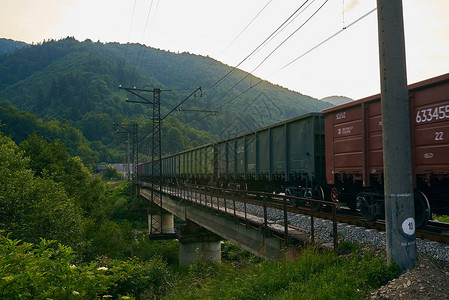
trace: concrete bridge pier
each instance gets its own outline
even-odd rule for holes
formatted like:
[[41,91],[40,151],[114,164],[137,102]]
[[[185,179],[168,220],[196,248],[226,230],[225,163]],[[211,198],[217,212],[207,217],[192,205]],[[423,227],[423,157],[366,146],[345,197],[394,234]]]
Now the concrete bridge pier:
[[[174,233],[174,215],[169,212],[158,207],[156,209],[152,209],[148,211],[148,224],[149,232],[155,234],[161,233],[166,234],[170,234]],[[162,215],[162,221],[160,220]],[[162,230],[160,229],[162,224]],[[163,211],[161,215],[161,210]]]
[[221,263],[221,238],[217,235],[194,223],[187,220],[187,223],[181,232],[179,239],[179,266],[187,266],[194,263],[197,258],[201,258],[202,261],[217,264]]

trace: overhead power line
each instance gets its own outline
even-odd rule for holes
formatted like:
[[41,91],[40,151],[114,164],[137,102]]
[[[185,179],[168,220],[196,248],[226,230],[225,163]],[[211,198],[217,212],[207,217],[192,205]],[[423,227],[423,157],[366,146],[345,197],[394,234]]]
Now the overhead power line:
[[221,54],[222,54],[228,50],[232,45],[247,29],[259,16],[266,8],[272,1],[273,0],[269,0],[265,5],[253,18],[240,32],[223,51]]
[[[328,1],[329,0],[325,0],[321,6],[305,21],[292,33],[286,38],[273,50],[250,72],[248,73],[241,79],[230,88],[225,94],[215,101],[213,102],[216,102],[222,99],[235,87],[255,71],[275,52],[288,40],[309,22],[324,6]],[[232,100],[236,99],[237,98],[233,98]],[[259,81],[256,85],[260,83]],[[230,102],[229,100],[226,104]],[[220,108],[224,106],[223,104]]]
[[329,0],[326,0],[307,20],[285,39],[273,50],[254,68],[251,72],[252,73],[255,71],[275,52],[288,40],[302,28],[321,10],[328,1]]
[[138,69],[140,69],[141,64],[139,63],[143,50],[142,50],[144,46],[144,39],[148,24],[148,23],[152,9],[154,0],[151,0],[145,23],[144,28],[142,35],[142,44],[139,48],[137,59],[138,64],[134,64],[134,70],[131,82],[135,82],[137,78]]
[[[249,27],[260,15],[268,6],[272,1],[273,0],[269,0],[265,5],[252,19],[238,34],[228,45],[220,54],[220,56],[224,54],[240,36],[246,31]],[[207,72],[213,64],[215,60],[211,60],[207,68]],[[193,82],[193,85],[195,85],[200,77],[201,77],[201,74],[197,76]]]
[[319,47],[327,42],[344,31],[363,19],[378,9],[374,8],[353,22],[348,25],[349,26],[344,27],[340,30],[324,40],[320,43],[304,53],[299,56],[287,64],[282,67],[282,68],[277,71],[279,71],[284,69],[303,57]]
[[258,85],[263,82],[263,80],[259,80],[259,81],[242,92],[236,96],[232,98],[225,103],[220,106],[216,109],[217,111],[222,108],[226,105],[238,98],[250,90]]
[[120,69],[118,78],[119,82],[121,82],[123,77],[123,73],[125,68],[126,62],[130,40],[131,33],[134,17],[136,5],[137,0],[134,1],[134,2],[132,14],[131,18],[131,22],[130,27],[128,33],[127,41],[127,45],[125,51],[125,55]]
[[[240,36],[247,30],[250,26],[261,14],[268,6],[272,1],[273,0],[269,0],[264,6],[252,19],[239,33],[228,45],[221,53],[220,56],[224,54]],[[210,70],[211,67],[214,63],[214,59],[213,61],[212,58],[207,67],[206,72]],[[193,85],[197,85],[196,84],[198,80],[202,75],[203,74],[199,74],[195,79],[193,82]],[[190,108],[192,104],[191,102],[189,105],[188,103],[188,108]]]
[[200,87],[199,87],[196,89],[183,100],[168,113],[161,119],[161,121],[168,117],[170,114],[176,110],[187,100],[198,91],[200,91],[201,93],[200,95],[202,96],[202,88]]
[[[278,70],[279,71],[287,67],[299,59],[303,57],[325,43],[345,30],[354,25],[371,14],[378,9],[374,8],[350,24],[334,34],[319,44],[308,51]],[[264,80],[260,80],[255,84],[250,87],[235,97],[229,100],[225,103],[217,108],[215,109],[217,110],[221,109],[224,106],[228,104],[241,96],[262,82]]]
[[[303,7],[301,11],[284,26],[284,29],[290,25],[293,22],[306,10],[317,0],[312,0],[308,5]],[[283,30],[279,31],[270,38],[267,42],[267,44],[277,37],[282,31]],[[260,49],[253,54],[257,54],[257,53],[262,50]]]
[[250,57],[260,48],[267,43],[268,40],[277,32],[283,28],[286,23],[298,13],[301,9],[309,0],[306,0],[303,4],[290,15],[276,30],[272,33],[260,44],[248,55],[228,72],[218,80],[211,86],[207,89],[211,89],[217,85],[221,82],[233,72],[244,62]]
[[[142,37],[142,46],[140,47],[137,60],[139,62],[136,65],[133,81],[134,83],[139,78],[141,70],[146,53],[148,49],[148,47],[146,47],[144,43],[145,37],[147,30],[150,17],[153,7],[154,0],[152,0],[150,6],[147,16],[145,24],[144,31]],[[151,22],[151,26],[150,27],[148,36],[150,36],[153,28],[157,13],[159,5],[159,0],[157,0],[153,15],[154,16]]]
[[[372,13],[378,9],[374,8],[347,26],[342,28],[342,29],[331,36],[316,46],[312,48],[305,53],[303,54],[280,69],[277,71],[279,71],[287,67],[293,63],[306,55],[325,43],[345,30],[349,28],[368,16]],[[222,105],[215,109],[217,110],[221,109],[223,107],[238,98],[242,95],[250,90],[262,82],[263,80],[258,81],[258,82],[236,96],[232,98]],[[241,79],[238,83],[233,86],[234,87],[243,80],[251,74],[249,72],[245,77]],[[266,57],[264,61],[270,56],[273,52]],[[318,10],[322,9],[320,8],[329,0],[326,0],[326,1]],[[298,30],[305,24],[304,22],[299,29],[298,27]],[[285,42],[291,35],[286,39],[281,44]],[[256,69],[260,66],[263,62],[256,67]],[[230,92],[228,90],[225,95]],[[223,96],[218,100],[220,100],[225,96]],[[277,51],[277,48],[274,50],[273,51]],[[316,10],[315,14],[318,12]],[[310,20],[310,18],[306,21]],[[293,34],[297,32],[295,30],[295,32]]]

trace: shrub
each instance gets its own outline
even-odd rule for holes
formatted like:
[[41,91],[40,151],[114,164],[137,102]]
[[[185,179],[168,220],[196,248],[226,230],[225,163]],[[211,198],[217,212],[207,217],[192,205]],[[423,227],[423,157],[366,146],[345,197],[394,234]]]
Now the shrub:
[[13,240],[2,234],[0,238],[0,299],[9,299],[25,298],[32,299],[94,299],[101,296],[110,296],[115,299],[124,296],[151,298],[163,296],[171,287],[174,281],[174,274],[161,259],[154,259],[144,263],[137,259],[119,260],[110,260],[106,258],[86,265],[74,266],[75,256],[70,248],[60,244],[56,246],[54,241],[41,240],[39,244],[24,243],[19,240]]
[[103,174],[102,178],[108,180],[106,179],[113,180],[118,180],[122,178],[121,172],[120,174],[115,168],[110,167],[106,167],[105,171]]
[[433,219],[441,222],[449,223],[449,216],[447,215],[443,215],[439,216],[434,214],[433,217]]
[[263,261],[261,259],[247,251],[235,245],[228,241],[223,241],[221,245],[221,250],[222,260],[224,261],[233,262],[237,263],[241,265],[243,265],[252,264]]
[[0,225],[2,229],[12,232],[15,238],[19,238],[31,242],[39,242],[39,238],[55,239],[68,243],[77,244],[81,230],[83,219],[81,211],[73,199],[69,197],[62,185],[48,178],[35,177],[34,173],[29,167],[31,162],[10,138],[3,136],[0,131]]
[[177,286],[166,298],[175,299],[181,298],[186,299],[362,299],[370,289],[378,287],[387,281],[399,275],[400,271],[396,265],[386,266],[383,260],[373,255],[359,252],[360,247],[347,245],[344,248],[357,249],[351,255],[339,256],[334,252],[328,251],[320,251],[313,248],[305,249],[299,259],[295,261],[268,261],[258,264],[248,265],[244,267],[227,264],[223,264],[216,268],[210,277],[199,276],[208,272],[207,266],[199,265],[192,267],[188,273],[183,275]]

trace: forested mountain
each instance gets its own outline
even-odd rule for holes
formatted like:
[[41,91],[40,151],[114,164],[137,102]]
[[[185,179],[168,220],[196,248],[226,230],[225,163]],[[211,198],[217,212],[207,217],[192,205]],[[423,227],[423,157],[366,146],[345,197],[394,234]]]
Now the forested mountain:
[[[60,140],[67,147],[67,151],[73,156],[78,156],[82,158],[85,165],[92,169],[100,162],[121,162],[125,161],[128,134],[116,134],[110,117],[106,114],[98,114],[88,113],[80,129],[76,128],[66,120],[60,121],[52,117],[39,118],[35,115],[24,111],[20,111],[7,100],[2,100],[0,104],[0,130],[6,135],[11,137],[16,143],[20,143],[28,138],[31,134],[35,133],[49,141]],[[169,118],[162,129],[164,150],[169,149],[174,152],[209,142],[211,138],[206,132],[184,126],[177,119]],[[149,139],[143,139],[139,145],[141,161],[146,159],[149,153],[148,144]],[[120,116],[116,116],[111,119],[119,124],[129,121]],[[149,121],[145,121],[143,128],[148,132],[150,127]],[[92,134],[89,139],[84,136],[82,130]],[[119,131],[124,131],[118,127]]]
[[[83,135],[81,131],[73,127],[66,121],[59,121],[53,118],[39,119],[34,115],[28,112],[20,111],[12,105],[9,101],[4,100],[0,102],[0,130],[6,135],[11,137],[18,144],[27,139],[32,133],[36,133],[38,136],[42,136],[51,141],[58,139],[64,144],[71,155],[83,157],[84,164],[91,167],[100,160],[99,154],[91,149],[91,144]],[[105,160],[123,157],[123,155],[114,149],[101,149],[102,158]]]
[[[188,99],[181,108],[164,121],[164,152],[169,153],[206,143],[216,139],[251,130],[312,111],[319,111],[332,105],[269,83],[237,70],[215,85],[232,68],[210,58],[186,53],[177,54],[152,48],[137,44],[95,43],[89,40],[81,42],[69,37],[58,41],[53,40],[13,50],[10,42],[0,44],[0,67],[0,100],[8,100],[3,106],[11,104],[19,109],[33,114],[42,119],[63,121],[80,130],[89,142],[92,149],[97,152],[103,151],[104,147],[118,149],[120,143],[115,138],[113,123],[125,123],[138,122],[142,137],[151,130],[151,107],[147,105],[127,103],[124,98],[139,99],[123,90],[119,90],[119,84],[125,87],[135,87],[148,89],[159,88],[163,90],[161,94],[161,111],[162,117],[198,87],[202,87],[202,92]],[[97,155],[98,160],[107,162],[117,158],[113,155]],[[213,110],[219,112],[213,116],[191,110]],[[151,101],[152,93],[141,94]],[[7,120],[3,117],[0,121],[8,126]],[[142,152],[148,152],[143,141]]]
[[16,51],[16,50],[27,46],[27,44],[23,42],[20,42],[8,39],[0,38],[0,55],[10,53]]
[[344,96],[330,96],[323,98],[319,101],[328,102],[336,106],[339,105],[341,105],[355,100],[352,99]]

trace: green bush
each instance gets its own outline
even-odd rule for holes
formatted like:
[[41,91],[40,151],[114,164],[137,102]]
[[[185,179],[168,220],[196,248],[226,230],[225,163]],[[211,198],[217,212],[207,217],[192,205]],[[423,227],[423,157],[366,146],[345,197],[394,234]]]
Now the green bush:
[[114,168],[110,167],[106,167],[105,172],[103,174],[102,178],[107,180],[111,180],[115,179],[117,180],[122,178],[122,175]]
[[107,218],[116,222],[121,222],[125,220],[132,222],[134,228],[143,229],[148,227],[147,218],[147,211],[148,201],[141,197],[131,197],[129,192],[130,186],[130,182],[123,182],[112,189],[105,190],[104,205],[104,214]]
[[207,278],[212,277],[216,274],[217,268],[218,267],[216,264],[212,264],[205,261],[200,253],[199,248],[195,249],[195,258],[194,263],[188,266],[188,271],[189,277],[196,279],[198,281],[200,281]]
[[433,219],[441,222],[449,223],[449,216],[447,215],[443,215],[439,216],[434,214],[433,217]]
[[65,243],[77,244],[82,230],[83,217],[82,212],[77,204],[67,193],[63,186],[47,177],[36,177],[34,172],[29,168],[33,163],[10,138],[6,137],[0,133],[0,228],[12,233],[14,238],[18,238],[30,242],[39,242],[41,236],[50,239],[56,239]]
[[105,256],[114,259],[125,259],[129,257],[136,257],[144,261],[152,259],[156,257],[160,257],[170,265],[178,265],[178,242],[174,240],[162,241],[149,240],[146,230],[138,230],[133,228],[133,224],[127,220],[117,223],[107,219],[101,219],[99,220],[88,220],[85,224],[85,234],[83,238],[84,242],[83,247],[79,247],[79,259],[85,262],[93,260],[101,256]]
[[132,248],[132,256],[136,256],[142,260],[147,260],[151,259],[155,257],[160,257],[170,265],[174,266],[178,265],[179,255],[179,243],[175,240],[157,241],[149,239],[146,233],[143,233],[136,236],[135,243]]
[[30,299],[93,299],[103,296],[110,296],[115,299],[125,296],[140,298],[154,298],[163,296],[171,287],[174,281],[174,274],[161,259],[155,259],[145,262],[136,259],[120,260],[111,260],[106,258],[83,265],[74,265],[75,256],[70,248],[60,244],[56,246],[54,241],[48,241],[43,238],[39,244],[24,243],[18,240],[13,240],[2,234],[0,238],[0,299],[15,299],[19,298]]
[[85,217],[94,217],[102,213],[102,198],[104,194],[105,185],[99,176],[93,176],[84,165],[79,157],[72,157],[67,151],[66,147],[61,141],[57,140],[51,143],[47,142],[44,138],[40,137],[33,133],[29,138],[21,143],[19,147],[30,160],[29,166],[34,172],[36,177],[42,177],[53,181],[64,188],[67,195],[72,198],[76,205],[81,208]]
[[263,261],[261,259],[247,251],[239,247],[228,241],[223,241],[221,244],[221,256],[223,261],[228,262],[232,262],[237,263],[241,265],[243,265],[252,264]]
[[[215,269],[212,277],[204,277],[198,272],[188,272],[182,276],[175,288],[166,298],[171,299],[309,299],[362,299],[368,291],[381,285],[400,274],[400,270],[397,265],[387,266],[381,259],[369,254],[364,254],[357,250],[350,255],[344,256],[339,256],[335,253],[330,251],[320,251],[310,247],[304,251],[299,259],[295,261],[268,261],[257,264],[253,264],[243,267],[224,263]],[[196,266],[195,269],[205,269],[205,266]]]

